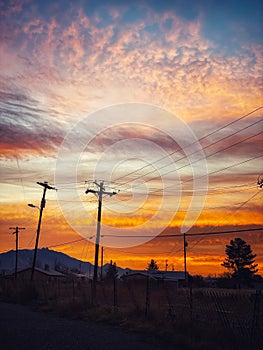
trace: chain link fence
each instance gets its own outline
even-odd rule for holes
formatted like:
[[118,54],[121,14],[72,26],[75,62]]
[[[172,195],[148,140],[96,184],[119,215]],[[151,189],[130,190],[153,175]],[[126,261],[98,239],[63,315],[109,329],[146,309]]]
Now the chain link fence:
[[256,290],[232,290],[213,288],[184,288],[170,282],[152,280],[148,277],[143,280],[133,280],[129,279],[123,280],[108,280],[97,282],[96,291],[96,300],[92,300],[92,281],[73,278],[51,280],[47,281],[43,280],[31,282],[26,280],[0,279],[0,295],[2,300],[22,302],[34,301],[40,305],[45,305],[60,311],[66,315],[74,313],[84,315],[91,310],[96,310],[103,319],[103,313],[107,312],[112,317],[116,316],[127,321],[153,325],[158,329],[178,337],[183,334],[192,345],[199,339],[204,342],[222,344],[221,348],[227,349],[229,344],[229,349],[259,349],[263,341],[263,292]]

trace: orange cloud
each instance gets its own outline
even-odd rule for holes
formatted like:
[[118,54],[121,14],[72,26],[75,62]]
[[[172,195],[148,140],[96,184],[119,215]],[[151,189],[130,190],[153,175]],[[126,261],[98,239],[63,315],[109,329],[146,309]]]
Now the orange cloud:
[[[142,8],[146,16],[129,21],[124,20],[128,5],[117,7],[105,5],[111,21],[104,21],[100,8],[88,14],[79,6],[68,7],[57,13],[58,3],[46,8],[49,16],[40,13],[38,6],[31,7],[30,2],[9,2],[9,9],[4,3],[0,3],[3,20],[0,25],[1,34],[0,57],[2,131],[1,141],[3,172],[3,182],[20,184],[20,191],[5,188],[4,199],[12,197],[16,204],[8,206],[2,201],[3,218],[0,225],[4,233],[0,249],[12,249],[13,237],[7,229],[17,223],[30,228],[21,237],[21,247],[27,247],[33,242],[37,217],[33,217],[16,202],[22,202],[23,194],[35,198],[36,193],[29,192],[29,185],[40,179],[53,181],[55,157],[66,133],[77,120],[100,108],[110,104],[134,101],[152,103],[168,109],[191,124],[192,129],[200,137],[262,104],[261,80],[263,63],[261,46],[252,41],[245,44],[237,42],[231,51],[205,36],[203,29],[203,15],[189,21],[169,11],[160,13],[144,5]],[[256,190],[256,180],[261,170],[259,163],[260,159],[217,173],[223,169],[261,153],[262,135],[242,142],[247,137],[260,130],[261,124],[256,124],[254,129],[248,129],[205,150],[209,167],[210,186],[204,209],[201,213],[194,229],[216,227],[250,225],[262,225],[262,217],[259,196],[250,200]],[[100,156],[102,151],[119,140],[135,136],[142,137],[147,134],[149,139],[167,150],[173,149],[174,145],[166,138],[142,128],[139,133],[130,127],[128,131],[120,128],[103,133],[93,140],[81,164],[83,171],[78,177],[83,179],[87,176],[87,172]],[[140,210],[127,214],[104,210],[103,223],[116,227],[133,227],[146,222],[157,212],[162,192],[158,177],[148,181],[155,173],[144,178],[152,192]],[[58,206],[52,206],[52,215],[46,209],[40,245],[47,246],[80,237],[69,225],[59,211]],[[190,253],[188,260],[190,271],[213,272],[220,268],[217,262],[223,255],[225,241],[210,239],[203,244],[197,252]],[[153,257],[156,244],[155,240],[129,253],[111,250],[109,256],[117,262],[141,268]],[[187,211],[191,197],[197,194],[191,192],[190,172],[188,167],[181,169],[182,198],[172,223],[166,230],[172,232],[180,227]],[[177,242],[159,240],[157,244],[163,251],[155,255],[163,261],[168,253],[170,262],[177,269],[182,269],[182,246]],[[201,142],[203,147],[223,136],[230,135],[246,124],[242,121]],[[81,242],[57,248],[80,258],[85,247],[93,245]],[[175,198],[166,198],[166,205],[159,223],[150,223],[157,226],[165,223],[169,212],[175,210]],[[74,205],[69,201],[69,208],[74,219],[93,233],[95,229],[86,218],[79,218],[74,211]],[[262,240],[259,235],[248,236],[255,245],[262,264]],[[263,118],[259,111],[246,120],[248,124]],[[76,139],[76,144],[92,131],[87,127]],[[170,193],[177,197],[178,187],[172,185]],[[211,244],[215,246],[214,255],[208,255]],[[238,146],[222,150],[236,142]],[[134,174],[128,178],[129,182],[136,178]],[[178,167],[185,164],[185,160],[177,163]],[[221,151],[215,156],[210,156],[216,150]]]
[[[23,26],[24,38],[23,42],[28,44],[19,48],[19,55],[26,58],[30,42],[34,37],[34,47],[30,49],[30,60],[34,75],[25,77],[25,83],[30,78],[34,88],[41,89],[46,95],[52,108],[62,108],[65,113],[67,106],[73,111],[73,105],[78,112],[90,108],[84,95],[89,93],[89,86],[98,87],[100,98],[114,83],[119,102],[125,101],[127,97],[133,99],[141,95],[140,101],[150,102],[154,96],[155,103],[165,106],[187,120],[191,120],[193,115],[198,118],[206,117],[211,115],[219,117],[234,115],[237,110],[239,114],[261,103],[261,96],[258,83],[261,75],[262,57],[258,45],[250,44],[241,47],[239,55],[226,56],[214,53],[216,44],[204,38],[202,31],[202,18],[191,22],[168,12],[161,15],[147,8],[146,21],[139,20],[128,24],[122,22],[123,11],[111,8],[115,20],[114,24],[107,24],[100,28],[95,16],[90,18],[79,8],[75,14],[75,20],[66,24],[53,16],[49,22],[37,17]],[[150,25],[155,25],[160,28],[158,35],[145,29]],[[112,100],[101,99],[107,103],[117,102],[116,97],[111,96]],[[170,29],[165,28],[165,24],[168,19],[172,22]],[[73,100],[65,102],[72,93]],[[42,85],[39,84],[40,72],[42,76]],[[14,39],[18,36],[18,32],[13,32]],[[48,62],[48,70],[43,62]],[[57,98],[52,98],[55,91]],[[77,97],[79,92],[81,98]]]

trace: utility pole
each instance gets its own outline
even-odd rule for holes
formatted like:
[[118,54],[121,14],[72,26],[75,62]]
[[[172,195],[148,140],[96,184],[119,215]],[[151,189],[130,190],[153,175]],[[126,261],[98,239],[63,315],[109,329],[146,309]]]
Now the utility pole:
[[[42,199],[40,204],[39,213],[39,217],[37,229],[35,246],[34,253],[32,269],[31,276],[31,281],[33,281],[35,268],[36,262],[37,253],[39,238],[41,225],[43,209],[45,208],[45,204],[46,202],[45,197],[47,189],[52,190],[56,190],[56,188],[55,187],[51,187],[47,182],[37,182],[37,184],[43,187],[43,192]],[[37,207],[31,204],[27,204],[31,207]]]
[[102,282],[103,276],[103,264],[104,252],[104,248],[102,245],[101,250],[101,272],[100,270],[101,274],[100,279]]
[[168,260],[166,258],[165,263],[165,271],[167,271],[168,267]]
[[18,236],[19,230],[23,230],[26,228],[22,227],[18,227],[19,226],[15,227],[11,227],[8,229],[16,230],[12,233],[15,234],[16,234],[16,252],[15,267],[15,279],[17,278],[18,262]]
[[116,192],[109,192],[105,191],[104,184],[103,180],[99,183],[98,184],[95,180],[94,183],[97,186],[98,190],[87,189],[85,192],[86,194],[91,193],[95,194],[98,198],[98,205],[97,224],[97,228],[96,239],[95,248],[94,269],[93,277],[92,296],[92,302],[95,303],[96,297],[96,287],[98,275],[98,260],[99,254],[100,234],[101,224],[102,204],[102,196],[105,195],[109,195],[110,197],[117,194]]
[[186,249],[188,245],[187,241],[186,240],[186,233],[184,232],[183,236],[184,252],[184,273],[185,281],[188,282],[187,275],[186,259]]

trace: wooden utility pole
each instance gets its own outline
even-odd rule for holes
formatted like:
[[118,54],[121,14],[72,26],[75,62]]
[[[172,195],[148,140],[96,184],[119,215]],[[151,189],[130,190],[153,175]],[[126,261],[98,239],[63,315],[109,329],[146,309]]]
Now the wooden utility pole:
[[165,262],[165,271],[169,270],[168,269],[168,259],[166,259]]
[[33,281],[35,268],[36,262],[37,252],[41,225],[43,209],[45,208],[45,204],[46,202],[45,197],[47,189],[53,190],[57,190],[56,189],[55,187],[51,187],[47,182],[41,183],[43,182],[37,182],[37,184],[43,187],[43,193],[41,203],[39,208],[31,204],[28,205],[31,207],[35,207],[39,209],[39,216],[38,225],[37,229],[35,246],[34,253],[32,269],[31,274],[31,281]]
[[101,274],[100,279],[102,282],[103,276],[103,264],[104,252],[104,248],[102,245],[101,250],[101,272],[100,270]]
[[16,251],[15,268],[15,279],[17,278],[18,262],[18,236],[19,230],[23,230],[25,229],[24,227],[20,227],[16,226],[17,227],[11,227],[8,229],[16,230],[12,233],[15,234],[16,234]]
[[184,273],[185,281],[188,282],[187,273],[187,269],[186,262],[187,264],[186,257],[187,259],[186,254],[186,249],[188,245],[187,241],[186,240],[186,233],[184,232],[183,236],[184,252]]
[[96,301],[96,288],[98,276],[98,260],[99,254],[100,234],[101,225],[102,205],[102,197],[103,195],[107,195],[112,196],[118,194],[115,192],[109,192],[105,191],[104,184],[103,180],[99,183],[98,184],[95,180],[94,183],[97,186],[98,190],[87,189],[85,192],[86,194],[91,193],[95,194],[98,198],[98,204],[97,225],[97,229],[95,247],[94,269],[93,277],[92,294],[92,303],[94,304]]

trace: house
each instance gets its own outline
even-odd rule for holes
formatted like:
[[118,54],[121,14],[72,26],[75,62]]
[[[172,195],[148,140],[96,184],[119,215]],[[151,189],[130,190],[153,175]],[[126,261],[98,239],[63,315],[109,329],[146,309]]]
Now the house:
[[150,277],[152,279],[154,279],[154,277],[150,275],[147,271],[135,271],[129,270],[131,271],[127,272],[121,276],[122,279],[126,281],[143,281]]
[[[51,270],[48,268],[45,269],[35,268],[34,273],[34,279],[35,281],[54,282],[58,280],[65,279],[65,275],[57,271],[53,270]],[[31,266],[27,268],[23,269],[17,271],[17,280],[26,281],[31,279],[32,270]],[[13,278],[15,277],[15,273],[13,273],[10,275],[5,276],[5,278]]]
[[[169,282],[173,282],[178,284],[185,281],[185,275],[184,271],[162,271],[156,270],[158,271],[138,270],[126,270],[125,274],[122,275],[122,278],[126,280],[140,281],[145,280],[149,278],[152,280]],[[189,275],[187,272],[187,279]]]
[[[153,273],[153,274],[156,280],[160,280],[170,282],[175,282],[177,283],[181,281],[185,281],[185,272],[183,271],[157,271]],[[186,275],[187,279],[189,276],[188,272]]]

